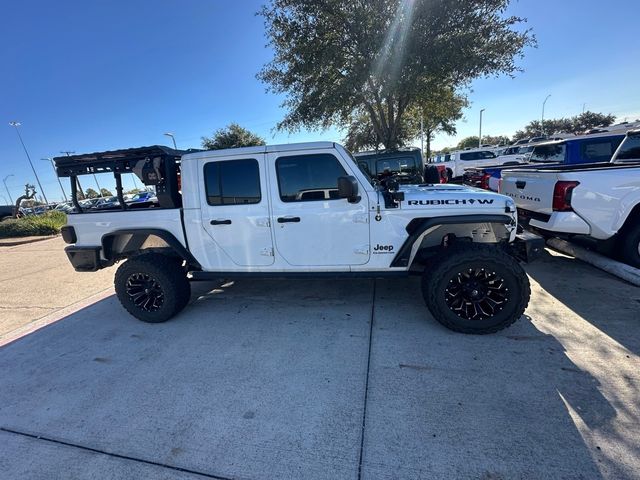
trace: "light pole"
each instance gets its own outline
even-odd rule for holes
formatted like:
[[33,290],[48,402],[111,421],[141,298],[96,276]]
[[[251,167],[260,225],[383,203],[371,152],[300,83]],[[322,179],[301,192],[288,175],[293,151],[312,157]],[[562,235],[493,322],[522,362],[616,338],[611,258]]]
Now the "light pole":
[[174,149],[177,150],[176,142],[175,139],[174,134],[170,132],[167,132],[163,134],[166,136],[171,137],[172,141],[173,141]]
[[10,174],[5,177],[4,176],[3,182],[7,193],[11,202],[12,205],[13,203],[13,201],[6,183],[6,180],[10,177],[15,176],[12,174]]
[[22,123],[15,121],[13,121],[8,124],[14,127],[17,134],[22,145],[30,165],[35,176],[41,193],[44,198],[46,204],[48,205],[49,203],[41,183],[35,169],[25,145],[21,136],[18,128]]
[[57,175],[56,169],[52,158],[43,158],[40,160],[46,161],[50,161],[52,167],[54,171],[54,174],[56,177],[62,192],[63,196],[65,202],[69,202],[65,192],[60,179]]
[[[80,192],[80,199],[85,199],[86,197],[83,191],[79,178],[79,176],[76,176],[76,182],[77,188]],[[66,154],[67,157],[71,156],[70,155],[75,153],[75,151],[60,151],[61,154]]]
[[479,140],[478,147],[480,148],[482,144],[481,139],[482,141],[482,121],[483,113],[485,110],[484,108],[480,110],[479,132]]
[[549,94],[545,99],[542,106],[541,128],[541,130],[542,135],[544,135],[544,116],[545,106],[547,101],[551,96],[551,94]]

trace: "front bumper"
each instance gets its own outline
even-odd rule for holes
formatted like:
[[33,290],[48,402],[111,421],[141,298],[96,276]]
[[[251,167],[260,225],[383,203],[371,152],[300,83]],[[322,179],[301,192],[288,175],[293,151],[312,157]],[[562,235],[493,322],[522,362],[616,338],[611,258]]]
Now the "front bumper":
[[65,248],[65,252],[75,270],[79,272],[94,272],[104,267],[105,263],[100,257],[101,247],[82,247],[70,246]]

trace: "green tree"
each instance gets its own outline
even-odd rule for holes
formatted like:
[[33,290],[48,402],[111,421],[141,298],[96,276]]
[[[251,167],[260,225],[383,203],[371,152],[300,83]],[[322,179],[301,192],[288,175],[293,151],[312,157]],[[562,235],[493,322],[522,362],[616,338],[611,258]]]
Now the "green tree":
[[511,75],[519,70],[514,59],[522,54],[523,48],[536,42],[529,30],[516,30],[523,20],[514,16],[503,16],[510,0],[380,0],[364,1],[342,0],[272,0],[260,11],[264,18],[269,42],[275,53],[273,60],[262,69],[258,76],[272,92],[286,95],[283,105],[288,112],[277,128],[294,131],[302,127],[310,129],[327,128],[332,125],[346,126],[364,114],[368,115],[377,136],[386,148],[394,148],[401,144],[402,125],[408,113],[427,101],[430,90],[445,85],[456,87],[466,86],[475,78],[505,73]]
[[[614,123],[617,118],[613,115],[587,111],[582,114],[567,118],[549,119],[544,119],[544,131],[546,135],[557,133],[566,133],[579,134],[596,127],[607,127]],[[518,140],[541,135],[542,131],[540,120],[533,120],[526,125],[523,130],[518,130],[514,135],[514,140]]]
[[510,144],[511,141],[509,137],[503,135],[495,136],[487,135],[483,135],[482,140],[482,144],[497,145],[506,145]]
[[267,145],[265,140],[252,132],[242,127],[236,123],[230,123],[229,125],[214,132],[213,136],[209,138],[202,136],[202,147],[208,150],[212,150],[232,148]]
[[[615,122],[616,118],[614,115],[587,111],[572,118],[572,131],[575,133],[580,133],[593,128],[600,127],[606,127],[611,125]],[[545,122],[545,131],[546,129],[546,120]]]
[[[397,134],[397,146],[403,146],[418,139],[421,132],[421,117],[423,122],[424,136],[426,146],[424,154],[428,158],[431,154],[430,144],[437,132],[444,132],[450,135],[456,134],[455,121],[462,117],[462,109],[468,105],[467,97],[456,93],[452,87],[439,87],[429,91],[425,99],[418,106],[408,109],[401,122]],[[383,143],[374,126],[370,116],[365,111],[351,121],[344,142],[346,147],[352,151],[359,151],[367,149],[377,149],[383,147]]]
[[455,122],[463,116],[462,110],[468,106],[468,102],[466,97],[460,94],[456,93],[454,87],[440,87],[442,88],[430,90],[425,100],[412,109],[413,124],[417,130],[416,135],[420,133],[420,115],[423,119],[423,125],[426,148],[424,153],[426,158],[431,157],[431,143],[436,133],[442,132],[452,136],[457,133]]
[[85,198],[89,199],[96,198],[100,196],[97,191],[91,188],[87,188],[85,192]]
[[102,197],[109,197],[113,196],[112,192],[109,190],[105,188],[101,188],[100,193]]
[[463,139],[458,143],[457,148],[458,149],[473,148],[477,148],[479,144],[479,140],[478,136],[470,136]]

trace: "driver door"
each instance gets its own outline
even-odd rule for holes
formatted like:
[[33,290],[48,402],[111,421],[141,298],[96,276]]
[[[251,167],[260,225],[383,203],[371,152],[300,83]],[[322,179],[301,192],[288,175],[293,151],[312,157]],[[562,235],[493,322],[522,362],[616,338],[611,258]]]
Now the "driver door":
[[[368,212],[368,200],[366,195],[361,195],[357,202],[351,203],[346,199],[338,197],[337,183],[338,177],[353,174],[348,166],[337,157],[332,150],[316,151],[270,153],[268,160],[272,206],[271,220],[277,252],[289,264],[295,266],[328,266],[343,267],[366,264],[370,259]],[[362,193],[364,188],[359,184],[359,188]]]

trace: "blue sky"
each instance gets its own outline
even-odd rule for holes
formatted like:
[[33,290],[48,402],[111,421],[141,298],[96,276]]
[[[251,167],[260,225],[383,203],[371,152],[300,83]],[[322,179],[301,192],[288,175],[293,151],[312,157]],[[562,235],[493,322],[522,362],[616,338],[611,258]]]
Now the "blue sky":
[[[88,2],[77,0],[6,2],[0,21],[0,177],[15,174],[6,181],[15,200],[25,182],[35,180],[13,129],[7,123],[13,120],[22,121],[22,134],[50,200],[62,198],[50,165],[39,159],[58,155],[61,150],[84,152],[171,142],[161,134],[174,131],[179,148],[198,147],[201,136],[234,121],[259,133],[271,143],[317,140],[340,140],[342,136],[335,128],[326,132],[274,133],[272,129],[283,114],[279,107],[281,99],[267,92],[254,75],[272,55],[266,47],[262,19],[254,15],[262,1],[184,0],[121,0]],[[455,137],[439,136],[434,147],[451,146],[464,136],[477,134],[479,109],[484,108],[483,134],[511,134],[532,119],[540,117],[542,101],[550,93],[545,116],[549,118],[580,113],[585,102],[589,110],[608,112],[630,120],[640,117],[640,44],[634,40],[640,8],[640,2],[580,0],[523,0],[512,3],[509,12],[525,17],[538,38],[539,48],[528,50],[520,65],[525,71],[512,79],[506,77],[476,80],[469,95],[471,103]],[[102,186],[112,187],[112,178],[100,178]],[[4,186],[0,185],[0,201],[4,203]]]

